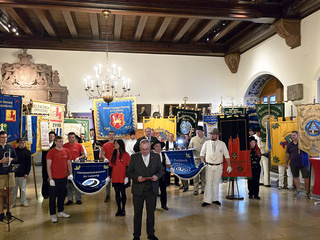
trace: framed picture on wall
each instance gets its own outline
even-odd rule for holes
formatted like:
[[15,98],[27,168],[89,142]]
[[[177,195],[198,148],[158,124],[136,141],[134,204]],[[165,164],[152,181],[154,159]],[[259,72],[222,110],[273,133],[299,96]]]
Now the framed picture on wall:
[[151,104],[137,104],[137,114],[138,122],[142,122],[143,121],[143,117],[150,117],[151,115]]
[[164,104],[164,117],[171,117],[175,116],[175,111],[176,113],[175,109],[178,108],[179,108],[179,104]]
[[201,111],[200,112],[200,119],[198,120],[203,120],[203,116],[206,115],[210,115],[211,113],[211,104],[209,103],[201,103],[197,104],[197,110]]

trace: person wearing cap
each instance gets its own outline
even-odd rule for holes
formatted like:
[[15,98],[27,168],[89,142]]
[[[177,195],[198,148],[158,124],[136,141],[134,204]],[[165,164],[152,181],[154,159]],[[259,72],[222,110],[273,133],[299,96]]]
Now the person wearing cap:
[[[168,167],[170,169],[171,173],[174,173],[174,169],[171,167],[170,162],[167,156],[164,152],[161,152],[162,148],[166,147],[165,146],[165,143],[158,140],[152,144],[151,148],[155,150],[153,151],[161,156],[160,157],[162,165],[162,169],[164,173],[166,172],[166,168]],[[160,196],[161,206],[161,208],[165,210],[169,210],[169,208],[167,206],[167,192],[166,194],[167,181],[166,179],[167,175],[165,174],[159,179]]]
[[261,153],[259,147],[258,147],[256,138],[252,136],[249,137],[250,155],[251,169],[252,173],[252,177],[250,180],[248,177],[248,183],[249,199],[253,199],[254,198],[260,200],[259,193],[259,181],[261,169],[260,162],[261,157]]
[[135,153],[134,149],[133,149],[135,144],[137,141],[135,137],[135,131],[131,131],[133,132],[130,132],[130,138],[126,140],[125,145],[126,145],[125,149],[126,147],[126,151],[130,156]]
[[[200,153],[201,149],[205,142],[209,140],[209,139],[204,136],[204,131],[203,126],[198,126],[196,129],[196,136],[192,137],[190,142],[189,144],[189,148],[193,149],[194,160],[195,162],[196,167],[198,167],[201,163]],[[193,193],[194,195],[198,195],[199,189],[199,176],[201,180],[201,194],[204,194],[205,187],[206,183],[205,174],[205,170],[204,170],[200,172],[200,173],[194,180],[194,188]]]
[[206,163],[206,185],[202,207],[204,207],[213,203],[220,206],[222,204],[219,200],[219,182],[222,176],[223,170],[223,155],[227,162],[228,168],[227,166],[227,171],[229,174],[232,170],[231,166],[229,153],[226,144],[218,139],[220,134],[218,129],[214,128],[210,133],[211,139],[205,142],[202,148],[200,153],[201,161]]

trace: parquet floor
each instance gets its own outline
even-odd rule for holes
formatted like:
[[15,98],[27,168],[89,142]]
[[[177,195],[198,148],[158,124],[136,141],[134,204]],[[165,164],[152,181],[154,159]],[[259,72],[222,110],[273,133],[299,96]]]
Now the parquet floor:
[[[314,200],[307,200],[304,196],[294,197],[292,192],[275,188],[260,187],[261,200],[249,200],[247,194],[246,180],[239,180],[240,194],[245,197],[243,201],[233,201],[225,199],[228,183],[221,183],[220,186],[222,207],[214,206],[201,207],[203,195],[194,196],[191,191],[184,193],[176,187],[172,185],[167,188],[169,211],[156,210],[156,236],[160,239],[175,240],[179,239],[190,240],[206,240],[210,239],[219,240],[283,239],[302,240],[320,239],[320,205],[314,205]],[[30,207],[17,207],[11,210],[14,215],[20,218],[25,222],[15,221],[11,223],[11,232],[9,232],[6,224],[0,223],[0,239],[13,240],[19,239],[28,240],[96,240],[101,239],[114,240],[125,240],[132,239],[133,227],[133,209],[130,188],[127,192],[128,199],[126,210],[128,214],[124,217],[115,217],[116,207],[113,189],[110,203],[104,203],[105,190],[96,195],[88,196],[83,196],[83,205],[74,205],[64,207],[66,212],[72,215],[70,219],[58,219],[58,223],[51,223],[48,208],[48,200],[44,200],[40,194],[36,201],[32,174],[27,184],[27,196]],[[41,167],[37,166],[36,171],[38,192],[40,192],[41,182]],[[144,215],[141,239],[147,239],[145,231],[145,217]]]

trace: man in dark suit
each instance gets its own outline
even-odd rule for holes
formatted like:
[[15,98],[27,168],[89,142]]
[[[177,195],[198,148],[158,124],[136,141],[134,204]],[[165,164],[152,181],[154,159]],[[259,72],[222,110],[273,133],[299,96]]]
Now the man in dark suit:
[[143,139],[147,139],[149,142],[151,147],[151,145],[158,139],[155,137],[151,136],[151,128],[147,127],[145,130],[145,136],[142,137],[138,139],[135,145],[134,146],[134,150],[135,152],[139,152],[140,143]]
[[154,226],[154,218],[155,204],[156,198],[158,194],[159,188],[159,179],[163,174],[161,162],[159,154],[154,153],[150,151],[150,142],[146,139],[140,140],[140,152],[136,153],[132,155],[130,161],[127,171],[127,176],[133,180],[132,187],[133,200],[134,210],[134,240],[140,240],[141,231],[142,217],[144,201],[146,202],[147,218],[147,229],[148,239],[155,240],[159,240],[154,234],[155,231]]

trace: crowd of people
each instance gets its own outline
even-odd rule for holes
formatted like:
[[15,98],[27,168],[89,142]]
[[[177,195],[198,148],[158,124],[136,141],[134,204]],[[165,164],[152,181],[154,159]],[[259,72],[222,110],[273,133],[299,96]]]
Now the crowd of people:
[[[92,128],[90,133],[95,159],[109,163],[109,168],[106,187],[106,195],[105,202],[109,202],[111,198],[111,184],[114,189],[116,202],[118,209],[114,216],[122,217],[126,215],[125,205],[127,200],[126,189],[132,185],[131,190],[133,195],[134,217],[134,240],[140,239],[143,207],[146,201],[148,239],[158,239],[154,234],[154,213],[157,203],[157,196],[159,195],[162,209],[168,211],[166,189],[170,182],[171,176],[174,170],[165,151],[193,149],[194,162],[197,167],[203,162],[207,167],[193,179],[193,183],[182,179],[182,187],[179,182],[179,178],[175,175],[174,185],[179,186],[182,191],[187,193],[190,184],[194,185],[193,190],[193,195],[203,194],[202,208],[214,204],[220,206],[219,195],[219,184],[221,180],[223,169],[223,159],[226,159],[228,173],[232,172],[229,152],[225,143],[219,139],[220,133],[216,128],[211,131],[209,138],[205,137],[203,127],[199,126],[188,135],[179,136],[179,140],[174,141],[174,134],[170,133],[166,142],[159,141],[155,136],[151,128],[146,128],[143,136],[135,140],[135,132],[130,133],[130,138],[126,140],[122,139],[115,139],[115,134],[112,130],[108,134],[108,141],[100,145],[94,138],[94,132]],[[77,162],[88,157],[85,148],[78,142],[85,141],[85,135],[78,136],[73,132],[68,133],[68,142],[64,143],[62,137],[50,131],[49,135],[50,149],[42,152],[42,172],[43,182],[41,191],[44,199],[49,198],[49,210],[52,223],[58,222],[58,218],[67,218],[71,216],[64,212],[64,206],[73,204],[74,196],[76,204],[82,204],[81,193],[73,185],[72,167],[71,162]],[[16,207],[17,192],[20,188],[20,201],[22,206],[28,207],[26,196],[26,180],[30,172],[31,162],[31,155],[23,138],[18,138],[16,149],[7,143],[7,133],[1,130],[0,135],[0,221],[11,217],[10,210],[4,215],[4,193],[7,189],[11,208]],[[249,130],[249,141],[252,178],[248,179],[248,191],[249,199],[260,199],[259,192],[259,185],[270,186],[269,166],[267,153],[260,137],[260,128]],[[309,189],[309,155],[298,148],[298,132],[294,131],[291,134],[292,141],[287,146],[284,170],[288,170],[288,175],[292,174],[297,196],[301,195],[299,173],[303,175],[307,199],[311,197]],[[10,164],[19,166],[15,172],[9,170]],[[283,189],[283,183],[280,176],[278,190]],[[292,191],[292,185],[289,180],[288,188]],[[279,170],[279,175],[284,172]]]

